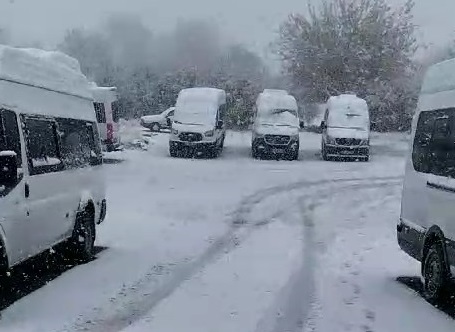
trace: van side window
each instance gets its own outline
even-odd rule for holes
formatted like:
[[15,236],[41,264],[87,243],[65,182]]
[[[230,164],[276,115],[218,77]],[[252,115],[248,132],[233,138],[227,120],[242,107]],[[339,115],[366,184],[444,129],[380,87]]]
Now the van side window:
[[30,172],[31,175],[35,175],[60,171],[63,169],[63,163],[60,156],[56,124],[54,121],[48,119],[30,118],[24,117],[24,133],[26,137],[27,155]]
[[95,102],[94,105],[97,121],[99,123],[106,123],[106,118],[105,107],[104,103]]
[[412,158],[415,170],[419,172],[432,174],[440,176],[451,177],[455,177],[455,128],[454,123],[455,109],[448,109],[439,111],[421,112],[417,125]]
[[[7,110],[0,110],[0,151],[11,151],[15,153],[17,171],[10,173],[0,173],[0,197],[7,196],[20,182],[23,177],[21,145],[20,134],[16,115],[14,112]],[[11,162],[7,159],[3,159],[0,167],[8,167]]]
[[93,130],[91,124],[86,121],[60,118],[57,119],[59,136],[60,136],[62,159],[66,169],[81,168],[91,165],[91,160],[97,156],[96,152],[94,151],[93,136]]
[[[114,101],[111,106],[112,108],[112,116],[114,124],[119,122],[120,112],[120,105],[118,101]],[[107,121],[105,121],[101,123],[105,123]],[[104,108],[104,105],[103,106]]]
[[17,121],[17,117],[15,113],[11,111],[5,110],[1,110],[0,125],[0,137],[0,151],[6,150],[15,151],[17,158],[17,164],[19,168],[22,167],[21,142],[20,139],[19,129]]

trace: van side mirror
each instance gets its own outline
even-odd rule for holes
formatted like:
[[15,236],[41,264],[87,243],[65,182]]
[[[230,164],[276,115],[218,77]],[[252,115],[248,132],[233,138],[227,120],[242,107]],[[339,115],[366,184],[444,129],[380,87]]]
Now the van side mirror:
[[300,128],[303,129],[304,129],[304,121],[300,121]]
[[216,129],[222,129],[224,125],[224,121],[222,120],[220,120],[217,122]]
[[0,186],[5,186],[3,187],[9,188],[13,187],[17,184],[18,176],[18,172],[17,156],[15,152],[11,151],[0,151]]
[[325,130],[327,127],[326,122],[324,121],[322,121],[320,126],[321,130]]

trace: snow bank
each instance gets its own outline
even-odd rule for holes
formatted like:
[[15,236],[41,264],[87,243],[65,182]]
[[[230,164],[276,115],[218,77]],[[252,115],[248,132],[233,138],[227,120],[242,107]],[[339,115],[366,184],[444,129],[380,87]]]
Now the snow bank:
[[0,79],[60,92],[78,96],[92,100],[92,96],[87,79],[82,73],[79,64],[77,60],[60,52],[53,52],[36,49],[23,49],[0,45]]

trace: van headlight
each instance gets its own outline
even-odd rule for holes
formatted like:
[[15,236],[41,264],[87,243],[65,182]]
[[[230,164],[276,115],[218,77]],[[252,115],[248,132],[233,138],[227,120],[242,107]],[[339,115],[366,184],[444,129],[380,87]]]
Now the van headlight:
[[293,141],[299,141],[299,134],[295,135],[290,136],[292,142]]
[[213,137],[214,135],[214,130],[211,130],[204,133],[205,138],[206,137]]
[[179,133],[178,130],[175,129],[171,129],[171,131],[172,135],[177,136],[178,136]]

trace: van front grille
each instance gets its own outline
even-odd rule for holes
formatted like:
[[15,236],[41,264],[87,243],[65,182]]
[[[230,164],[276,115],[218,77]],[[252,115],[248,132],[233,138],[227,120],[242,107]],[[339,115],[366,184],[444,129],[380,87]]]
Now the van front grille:
[[290,136],[282,135],[265,135],[265,142],[270,145],[288,145],[290,141]]
[[202,141],[203,137],[202,134],[198,133],[184,132],[179,135],[179,139],[182,141],[191,142],[197,142]]
[[352,146],[356,146],[360,145],[361,141],[360,139],[346,138],[335,138],[337,145]]

